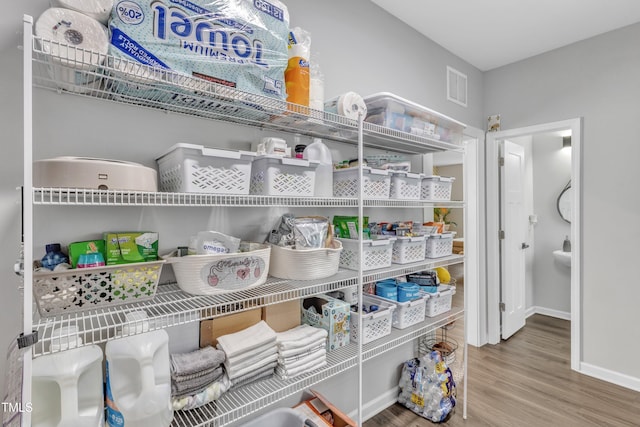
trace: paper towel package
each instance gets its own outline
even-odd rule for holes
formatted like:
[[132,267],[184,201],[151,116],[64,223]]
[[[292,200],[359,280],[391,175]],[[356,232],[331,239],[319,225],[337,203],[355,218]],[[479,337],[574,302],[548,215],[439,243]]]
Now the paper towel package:
[[[286,6],[278,0],[175,0],[127,0],[118,2],[113,9],[110,20],[111,37],[109,51],[113,64],[121,60],[114,68],[128,72],[131,65],[129,61],[146,65],[144,79],[149,73],[150,67],[173,71],[191,77],[195,77],[250,93],[272,97],[284,100],[286,96],[284,74],[288,59],[287,46],[287,36],[289,29],[289,15]],[[189,80],[187,89],[198,90],[197,80]],[[168,73],[169,78],[173,78],[173,73]]]
[[57,7],[71,9],[93,18],[105,25],[107,24],[114,4],[114,0],[50,0],[52,7]]

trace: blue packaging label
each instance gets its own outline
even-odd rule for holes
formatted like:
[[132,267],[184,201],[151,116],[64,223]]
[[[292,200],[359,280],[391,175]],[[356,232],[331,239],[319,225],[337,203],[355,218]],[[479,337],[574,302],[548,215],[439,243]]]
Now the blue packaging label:
[[110,427],[124,427],[125,424],[123,415],[119,411],[115,403],[113,397],[110,384],[109,365],[109,361],[106,361],[106,402],[107,424]]

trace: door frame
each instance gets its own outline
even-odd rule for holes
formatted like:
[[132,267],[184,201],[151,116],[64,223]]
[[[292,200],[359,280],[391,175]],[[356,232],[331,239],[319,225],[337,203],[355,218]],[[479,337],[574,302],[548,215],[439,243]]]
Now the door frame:
[[497,345],[500,341],[500,269],[499,208],[499,140],[558,131],[571,131],[571,163],[572,203],[574,207],[571,220],[572,251],[571,256],[571,368],[576,371],[580,371],[580,362],[582,358],[581,335],[582,330],[581,301],[582,217],[581,187],[582,183],[581,155],[582,135],[582,118],[571,119],[514,129],[487,133],[486,142],[486,225],[487,265],[487,343]]

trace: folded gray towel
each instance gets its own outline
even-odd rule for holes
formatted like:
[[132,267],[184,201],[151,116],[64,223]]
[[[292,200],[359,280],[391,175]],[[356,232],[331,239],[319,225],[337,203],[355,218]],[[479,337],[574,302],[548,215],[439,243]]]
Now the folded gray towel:
[[225,359],[225,353],[210,346],[208,346],[201,349],[188,353],[173,354],[170,356],[171,364],[171,373],[180,376],[192,374],[218,367]]
[[224,374],[221,366],[216,369],[209,374],[185,381],[177,381],[173,380],[171,381],[172,397],[177,397],[196,394],[205,389],[212,383],[221,379]]

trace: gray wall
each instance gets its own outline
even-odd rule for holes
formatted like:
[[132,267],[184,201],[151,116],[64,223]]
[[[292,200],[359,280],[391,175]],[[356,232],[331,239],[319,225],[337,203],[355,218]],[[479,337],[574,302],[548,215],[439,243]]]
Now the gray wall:
[[562,220],[557,211],[556,205],[557,197],[571,178],[571,163],[570,150],[562,148],[562,137],[557,134],[541,134],[533,136],[533,191],[535,212],[538,216],[538,223],[535,227],[535,238],[533,270],[533,305],[540,308],[558,312],[567,315],[571,312],[570,302],[571,290],[570,286],[571,270],[565,266],[555,262],[552,254],[554,250],[562,249],[563,239],[570,234],[570,224]]
[[[286,1],[292,18],[291,25],[304,27],[312,33],[312,51],[317,52],[324,73],[327,98],[350,90],[366,95],[381,92],[392,92],[477,127],[484,126],[482,107],[483,81],[481,72],[417,33],[366,0],[312,2],[300,0]],[[188,142],[206,145],[246,149],[266,133],[262,131],[73,96],[34,90],[34,142],[36,159],[60,155],[82,155],[129,160],[153,166],[155,157],[177,142]],[[18,247],[20,224],[19,196],[14,189],[22,183],[22,54],[16,47],[21,44],[22,14],[27,13],[36,17],[47,8],[47,0],[22,1],[7,0],[0,19],[0,56],[0,86],[3,103],[0,107],[0,126],[2,130],[4,165],[0,172],[0,237],[4,243],[0,249],[0,259],[4,260],[0,272],[3,284],[3,297],[0,303],[0,349],[4,349],[21,330],[21,298],[17,290],[17,280],[12,270]],[[48,241],[70,241],[108,229],[144,228],[161,230],[161,249],[168,249],[178,244],[191,232],[218,225],[221,212],[211,209],[149,209],[127,208],[108,210],[108,214],[95,208],[38,208],[36,214],[40,225],[35,231],[34,254],[39,255]],[[365,400],[377,396],[397,383],[397,366],[413,352],[407,346],[377,359],[375,363],[389,366],[390,377],[371,375],[373,385],[367,381]],[[446,101],[446,65],[450,65],[469,76],[469,108]],[[260,234],[260,225],[269,224],[283,211],[271,210],[267,221],[262,210],[231,209],[225,215],[251,225],[239,231],[242,238]],[[330,395],[334,394],[345,410],[350,411],[357,407],[351,373],[323,383],[320,389]],[[96,229],[96,214],[104,222]],[[4,372],[4,358],[0,358],[0,372]],[[4,389],[4,375],[0,379],[0,390]]]
[[[484,115],[501,113],[503,128],[508,129],[580,117],[584,118],[583,140],[582,247],[582,346],[583,362],[598,369],[607,369],[636,381],[640,378],[640,366],[637,362],[640,349],[640,328],[622,326],[637,324],[637,303],[640,299],[640,288],[636,283],[640,203],[634,189],[640,177],[637,161],[640,157],[640,127],[638,103],[640,96],[640,51],[636,43],[640,38],[640,24],[636,24],[579,43],[485,73]],[[603,350],[602,342],[616,343],[616,356],[613,364],[610,352]]]

